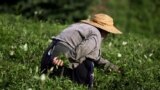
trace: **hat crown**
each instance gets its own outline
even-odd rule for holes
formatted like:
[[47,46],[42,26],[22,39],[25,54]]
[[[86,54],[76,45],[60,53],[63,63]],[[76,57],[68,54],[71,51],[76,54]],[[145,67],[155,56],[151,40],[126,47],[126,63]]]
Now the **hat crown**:
[[114,25],[114,23],[112,17],[110,17],[110,16],[106,14],[103,14],[99,13],[101,14],[96,14],[89,19],[87,20],[82,20],[80,21],[91,25],[101,29],[107,32],[108,32],[116,34],[122,34],[122,32],[117,29]]
[[91,18],[91,22],[92,21],[101,25],[106,26],[104,25],[113,26],[113,20],[110,16],[103,14],[96,14]]

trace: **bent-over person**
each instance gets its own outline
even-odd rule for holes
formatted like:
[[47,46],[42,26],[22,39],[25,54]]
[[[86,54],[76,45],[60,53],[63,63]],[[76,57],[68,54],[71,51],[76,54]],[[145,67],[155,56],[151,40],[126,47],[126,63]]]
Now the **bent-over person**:
[[[104,67],[104,69],[110,69],[119,73],[120,73],[119,67],[113,64],[109,61],[108,60],[101,57],[101,51],[100,49],[103,38],[107,38],[106,37],[109,33],[116,34],[121,34],[121,33],[114,25],[113,19],[108,15],[104,14],[94,14],[96,15],[92,16],[90,20],[81,20],[80,22],[76,23],[73,24],[64,29],[60,34],[53,38],[51,43],[45,51],[42,58],[41,65],[41,73],[49,73],[52,75],[61,75],[68,76],[72,80],[78,83],[87,85],[90,89],[93,85],[94,75],[94,66],[99,65]],[[68,60],[68,68],[65,64],[66,60]],[[59,68],[57,70],[56,66],[57,67]]]

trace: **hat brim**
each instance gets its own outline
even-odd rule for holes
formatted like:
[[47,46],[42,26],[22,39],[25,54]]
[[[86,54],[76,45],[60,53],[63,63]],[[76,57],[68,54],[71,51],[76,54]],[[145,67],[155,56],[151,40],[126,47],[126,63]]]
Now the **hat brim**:
[[103,26],[92,21],[86,20],[82,20],[80,21],[91,25],[92,25],[105,31],[108,32],[115,34],[122,34],[122,32],[117,29],[117,28],[113,26],[109,26],[107,25]]

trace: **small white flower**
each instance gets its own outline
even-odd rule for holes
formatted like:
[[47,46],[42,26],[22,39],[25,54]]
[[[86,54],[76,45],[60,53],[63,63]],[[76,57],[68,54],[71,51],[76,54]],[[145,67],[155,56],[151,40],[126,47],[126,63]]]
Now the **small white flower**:
[[38,11],[35,11],[34,14],[37,15],[38,13]]
[[14,50],[10,51],[10,56],[12,56],[16,53],[13,51]]
[[141,63],[142,63],[142,60],[137,60]]
[[42,74],[40,77],[41,81],[44,81],[46,78],[45,74]]
[[28,88],[27,90],[32,90],[32,88]]
[[26,43],[23,47],[24,51],[27,51],[28,49],[28,45]]
[[122,56],[119,52],[117,55],[118,57],[122,57]]
[[48,43],[51,43],[53,41],[50,39],[49,38]]
[[28,45],[26,44],[22,45],[20,45],[20,47],[22,50],[27,51],[28,49]]
[[142,47],[142,44],[140,43],[138,43],[138,46]]
[[38,66],[37,65],[35,71],[37,74],[38,70]]
[[113,46],[112,45],[111,41],[109,44],[109,47]]
[[54,67],[51,67],[50,71],[51,73],[54,69]]
[[149,56],[150,57],[154,54],[152,53],[150,53]]
[[147,60],[148,57],[145,55],[144,56]]
[[123,40],[122,45],[126,46],[124,45],[127,45],[127,43],[128,42],[124,41]]

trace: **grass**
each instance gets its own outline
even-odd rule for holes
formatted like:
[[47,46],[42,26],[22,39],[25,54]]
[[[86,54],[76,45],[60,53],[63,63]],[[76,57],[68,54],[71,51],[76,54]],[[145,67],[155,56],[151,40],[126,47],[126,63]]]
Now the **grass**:
[[[59,33],[63,29],[68,25],[63,25],[55,23],[27,20],[21,16],[17,16],[4,14],[0,14],[0,89],[5,90],[85,90],[88,88],[85,86],[76,84],[67,78],[63,77],[50,78],[41,76],[39,75],[39,71],[40,61],[44,50],[50,42],[50,37]],[[159,63],[160,57],[160,45],[159,38],[155,37],[146,37],[139,34],[133,33],[124,33],[125,34],[116,36],[111,35],[103,42],[102,47],[102,56],[112,62],[124,68],[124,75],[120,75],[116,73],[112,72],[104,72],[102,68],[95,68],[95,79],[94,86],[95,90],[160,90],[160,61]]]

